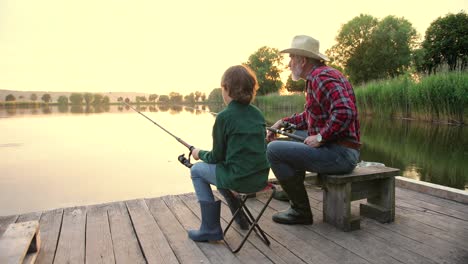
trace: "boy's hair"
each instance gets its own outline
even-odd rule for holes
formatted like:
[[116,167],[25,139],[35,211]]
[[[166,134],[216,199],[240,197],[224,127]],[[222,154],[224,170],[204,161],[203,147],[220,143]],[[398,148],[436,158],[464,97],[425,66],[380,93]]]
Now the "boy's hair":
[[252,102],[255,97],[258,88],[258,84],[257,79],[255,74],[248,66],[242,65],[238,65],[230,67],[226,70],[222,77],[221,83],[222,89],[226,90],[231,98],[236,101],[243,104],[248,104]]

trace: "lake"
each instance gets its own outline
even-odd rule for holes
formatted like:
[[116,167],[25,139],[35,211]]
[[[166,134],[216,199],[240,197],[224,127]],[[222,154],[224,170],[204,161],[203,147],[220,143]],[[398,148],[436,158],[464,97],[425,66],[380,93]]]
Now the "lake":
[[[180,164],[176,159],[180,155],[189,151],[171,136],[131,109],[115,106],[102,109],[62,108],[52,107],[41,109],[0,109],[0,216],[73,206],[184,193],[193,191],[188,169]],[[361,155],[362,160],[383,163],[388,166],[401,168],[403,176],[466,190],[468,185],[468,130],[464,127],[420,123],[412,121],[372,119],[361,119],[363,148]],[[198,112],[192,108],[179,106],[141,107],[140,111],[174,134],[190,144],[203,149],[211,149],[211,131],[215,118],[207,111],[218,112],[222,107],[211,108],[205,107]],[[264,109],[268,124],[291,112]]]

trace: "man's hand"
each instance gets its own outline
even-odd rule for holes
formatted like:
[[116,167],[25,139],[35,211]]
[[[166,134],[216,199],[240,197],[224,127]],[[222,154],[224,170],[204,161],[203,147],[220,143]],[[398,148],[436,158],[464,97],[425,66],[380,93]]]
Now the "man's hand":
[[[277,139],[277,136],[275,132],[268,130],[267,129],[266,141],[269,142],[273,141]],[[283,123],[281,119],[275,123],[275,124],[271,126],[271,128],[278,129],[280,129],[281,128]]]
[[321,146],[322,144],[317,141],[317,136],[315,135],[311,136],[309,136],[304,140],[304,144],[305,144],[311,147],[317,148]]

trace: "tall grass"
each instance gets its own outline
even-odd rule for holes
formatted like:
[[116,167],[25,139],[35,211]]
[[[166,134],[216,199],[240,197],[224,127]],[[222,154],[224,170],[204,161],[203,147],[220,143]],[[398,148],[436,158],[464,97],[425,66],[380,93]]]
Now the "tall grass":
[[360,112],[366,114],[388,117],[411,118],[440,122],[464,124],[468,119],[467,106],[468,108],[468,73],[464,72],[453,72],[451,73],[444,73],[423,77],[420,81],[416,81],[408,76],[399,77],[394,79],[370,83],[364,86],[355,88],[358,107]]

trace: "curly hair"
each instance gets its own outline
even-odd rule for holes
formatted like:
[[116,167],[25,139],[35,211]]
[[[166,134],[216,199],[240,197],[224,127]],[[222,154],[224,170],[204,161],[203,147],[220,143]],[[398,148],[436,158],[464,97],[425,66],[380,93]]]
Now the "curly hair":
[[255,74],[248,66],[244,65],[237,65],[231,67],[226,70],[222,77],[221,84],[222,88],[226,90],[231,98],[236,101],[243,104],[247,104],[251,103],[254,99],[258,88],[258,82]]

